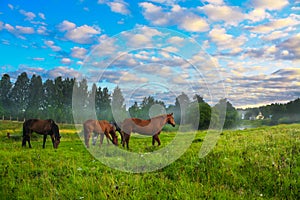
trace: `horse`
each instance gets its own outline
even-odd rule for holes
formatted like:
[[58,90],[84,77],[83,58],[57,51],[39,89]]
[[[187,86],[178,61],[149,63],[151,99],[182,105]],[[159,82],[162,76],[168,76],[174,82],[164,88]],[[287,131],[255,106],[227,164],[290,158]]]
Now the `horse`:
[[[94,138],[93,136],[94,142],[93,140],[93,145],[95,145],[97,136],[100,135],[100,145],[102,145],[104,136],[105,135],[107,139],[111,141],[114,145],[118,145],[118,141],[114,126],[107,121],[105,120],[95,120],[89,119],[83,123],[83,127],[85,143],[87,148],[89,148],[89,140],[91,136],[90,132],[91,133],[94,133]],[[112,138],[110,136],[111,134]]]
[[29,148],[32,148],[30,141],[30,139],[32,132],[35,132],[39,134],[43,135],[43,148],[45,148],[45,146],[47,135],[50,135],[52,140],[53,146],[55,149],[58,148],[59,142],[60,144],[60,139],[61,137],[59,133],[59,129],[56,123],[51,119],[44,120],[38,119],[27,119],[23,124],[23,135],[22,146],[25,147],[26,145],[26,141],[28,142]]
[[173,115],[173,113],[169,113],[171,114],[165,114],[157,116],[147,120],[145,120],[137,118],[129,118],[125,119],[122,123],[121,131],[123,136],[123,140],[122,144],[124,148],[125,143],[128,150],[129,148],[129,141],[131,132],[135,132],[144,135],[152,135],[152,145],[155,145],[155,141],[157,141],[159,147],[161,143],[159,137],[159,135],[162,129],[165,124],[169,124],[175,127],[175,123]]

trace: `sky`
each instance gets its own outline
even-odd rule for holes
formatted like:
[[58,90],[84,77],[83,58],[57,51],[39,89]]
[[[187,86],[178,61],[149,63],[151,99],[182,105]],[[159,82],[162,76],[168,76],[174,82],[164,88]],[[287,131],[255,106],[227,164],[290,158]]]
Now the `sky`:
[[174,103],[174,98],[183,92],[191,97],[195,94],[202,96],[207,102],[212,104],[225,97],[237,108],[254,107],[274,103],[284,103],[300,97],[300,31],[300,0],[247,0],[243,1],[231,0],[159,0],[146,1],[104,0],[63,0],[40,1],[0,0],[0,74],[9,74],[14,82],[20,73],[26,72],[30,78],[34,74],[42,76],[43,80],[54,79],[59,76],[81,79],[86,78],[90,84],[95,83],[102,87],[109,87],[110,91],[118,85],[124,93],[127,105],[151,95],[167,103]]

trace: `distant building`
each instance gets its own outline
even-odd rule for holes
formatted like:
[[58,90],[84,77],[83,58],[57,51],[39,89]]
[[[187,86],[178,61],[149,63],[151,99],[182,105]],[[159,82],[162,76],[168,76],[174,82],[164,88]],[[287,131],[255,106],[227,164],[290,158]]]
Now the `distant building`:
[[264,117],[260,111],[259,113],[256,117],[257,120],[261,120],[265,118]]

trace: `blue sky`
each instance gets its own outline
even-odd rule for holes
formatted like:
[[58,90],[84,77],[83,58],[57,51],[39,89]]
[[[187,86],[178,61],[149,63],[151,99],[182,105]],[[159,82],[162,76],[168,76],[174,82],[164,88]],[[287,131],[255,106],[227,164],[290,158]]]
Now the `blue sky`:
[[235,107],[255,106],[277,102],[286,102],[300,97],[300,35],[299,31],[300,19],[300,0],[249,0],[243,1],[231,0],[182,0],[125,1],[121,0],[110,1],[102,0],[72,0],[31,1],[1,0],[0,7],[0,74],[9,73],[13,81],[22,72],[41,75],[45,79],[59,76],[80,78],[85,77],[92,82],[112,88],[118,85],[123,89],[128,101],[139,100],[144,96],[152,95],[164,100],[172,99],[183,91],[191,96],[195,93],[202,95],[208,102],[214,102],[225,95]]

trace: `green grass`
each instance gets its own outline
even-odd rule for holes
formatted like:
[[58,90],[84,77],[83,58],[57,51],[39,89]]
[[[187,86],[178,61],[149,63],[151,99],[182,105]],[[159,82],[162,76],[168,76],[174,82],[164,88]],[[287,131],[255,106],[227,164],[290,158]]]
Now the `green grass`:
[[[299,199],[300,155],[300,124],[284,125],[223,132],[215,148],[205,157],[200,159],[198,155],[206,132],[199,132],[188,150],[177,160],[168,166],[155,172],[136,174],[123,172],[109,168],[96,159],[86,150],[75,129],[72,125],[60,125],[62,139],[58,150],[53,149],[50,138],[46,141],[46,148],[42,150],[42,136],[38,136],[32,142],[33,149],[21,148],[21,140],[6,139],[6,133],[9,132],[14,135],[21,134],[21,123],[1,121],[0,128],[0,199],[133,199],[262,199]],[[174,137],[176,133],[168,132],[162,132],[160,138],[162,143],[162,147],[152,147],[150,138],[141,138],[131,137],[130,142],[131,152],[148,152],[155,151],[166,146]]]

